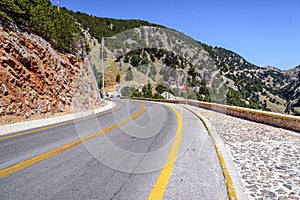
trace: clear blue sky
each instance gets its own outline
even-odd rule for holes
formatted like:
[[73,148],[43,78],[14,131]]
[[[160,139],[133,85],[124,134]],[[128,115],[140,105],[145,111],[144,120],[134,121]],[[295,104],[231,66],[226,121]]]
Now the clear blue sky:
[[[96,16],[123,19],[139,19],[163,25],[170,28],[180,31],[192,37],[197,40],[207,44],[227,48],[239,54],[249,61],[259,66],[271,65],[283,69],[289,69],[300,64],[300,0],[180,0],[150,0],[148,1],[138,0],[60,0],[61,6],[65,7],[72,10],[84,12]],[[50,0],[56,6],[56,0]]]

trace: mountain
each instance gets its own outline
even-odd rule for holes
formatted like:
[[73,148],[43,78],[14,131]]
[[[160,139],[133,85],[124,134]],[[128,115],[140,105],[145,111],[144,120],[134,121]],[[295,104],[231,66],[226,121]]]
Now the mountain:
[[164,27],[160,25],[151,23],[141,20],[127,20],[108,18],[101,18],[83,13],[79,12],[80,11],[74,12],[63,8],[63,10],[71,15],[76,19],[78,23],[80,23],[83,29],[88,30],[91,35],[99,41],[101,41],[102,37],[110,37],[122,32],[143,26],[162,27]]
[[180,88],[186,81],[190,88],[189,98],[246,107],[273,111],[283,113],[298,114],[298,104],[299,95],[297,88],[299,85],[299,79],[295,78],[296,74],[294,71],[282,71],[273,67],[259,67],[247,61],[242,57],[234,52],[220,47],[213,47],[197,41],[183,34],[173,30],[157,27],[143,26],[123,33],[117,34],[115,39],[108,42],[106,51],[111,55],[115,57],[115,62],[111,61],[106,63],[106,65],[119,66],[123,71],[124,78],[128,69],[132,70],[135,78],[130,82],[138,88],[149,81],[155,85],[163,83],[173,90],[173,93],[179,96],[183,94]]
[[270,71],[274,71],[281,72],[281,70],[273,66],[269,65],[268,65],[263,68],[265,68]]
[[205,48],[209,53],[220,70],[222,75],[234,81],[235,85],[237,85],[239,92],[245,97],[249,99],[254,98],[255,101],[259,101],[262,106],[266,103],[268,108],[275,112],[299,114],[298,102],[300,98],[299,87],[300,82],[299,75],[299,66],[290,70],[282,71],[273,67],[259,67],[248,62],[238,54],[223,48],[213,47],[203,44]]
[[298,115],[299,115],[300,109],[300,69],[300,65],[299,65],[294,68],[289,70],[286,70],[282,72],[284,75],[288,76],[290,80],[290,84],[285,87],[283,91],[283,95],[287,97],[288,103],[288,108],[294,113]]
[[[61,66],[66,61],[70,75],[62,77],[71,83],[78,71],[78,66],[85,66],[85,77],[91,77],[88,73],[92,67],[100,87],[101,85],[101,38],[115,36],[115,39],[106,39],[104,50],[105,82],[108,90],[119,89],[123,86],[129,85],[133,88],[127,91],[135,91],[134,88],[141,88],[148,83],[156,87],[156,91],[166,90],[177,96],[184,96],[182,89],[183,83],[189,86],[188,97],[194,99],[265,110],[269,110],[282,113],[299,114],[300,110],[299,76],[300,66],[290,70],[282,71],[271,66],[265,67],[259,67],[249,62],[235,52],[219,47],[215,47],[196,41],[183,33],[141,20],[125,20],[106,18],[102,18],[68,10],[64,8],[58,9],[47,0],[1,0],[0,5],[0,11],[2,30],[12,32],[19,41],[15,43],[7,38],[0,42],[6,59],[2,61],[0,70],[11,73],[8,75],[17,76],[16,83],[29,86],[26,91],[33,90],[37,92],[33,99],[40,99],[48,90],[53,91],[53,89],[40,89],[46,88],[48,76],[44,71],[49,71],[48,66]],[[1,79],[2,89],[2,95],[11,95],[4,99],[8,102],[12,101],[20,104],[28,96],[19,95],[20,99],[12,96],[19,96],[12,90],[5,89],[15,87],[12,81]],[[20,45],[24,46],[25,42],[24,52],[28,52],[30,62],[26,62],[19,54],[17,50]],[[38,84],[19,73],[24,73],[19,68],[39,78]],[[41,47],[35,44],[35,36],[45,45]],[[15,64],[11,68],[8,59],[12,55]],[[15,52],[9,52],[4,46],[12,45]],[[36,70],[36,63],[46,63],[48,59],[50,63],[46,65],[38,65],[40,70]],[[53,80],[51,84],[61,87],[73,87],[70,85],[61,86]],[[52,93],[48,98],[53,97],[58,99],[59,93]],[[2,112],[7,109],[2,102],[1,106]],[[3,26],[8,20],[12,22],[9,26]],[[41,113],[28,108],[31,113]],[[69,99],[69,107],[74,101]],[[57,67],[54,74],[60,73]],[[12,108],[14,115],[17,108]],[[49,109],[55,113],[59,110]],[[53,103],[53,107],[57,106],[57,103]],[[23,35],[26,31],[29,36]],[[67,92],[70,96],[73,92]]]

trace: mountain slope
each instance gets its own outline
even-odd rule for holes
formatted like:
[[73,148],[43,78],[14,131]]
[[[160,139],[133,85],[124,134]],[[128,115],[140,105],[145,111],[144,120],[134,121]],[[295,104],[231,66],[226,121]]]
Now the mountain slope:
[[202,43],[203,47],[207,50],[214,61],[224,76],[232,80],[240,93],[241,93],[243,97],[257,101],[263,106],[265,106],[274,111],[283,113],[284,112],[298,114],[297,110],[294,110],[294,107],[299,107],[297,104],[300,98],[299,87],[300,82],[299,75],[299,66],[292,69],[284,71],[271,67],[259,67],[248,62],[238,54],[223,48],[209,46]]
[[[194,99],[209,101],[226,104],[293,114],[299,114],[300,109],[299,66],[292,70],[282,71],[271,67],[263,68],[250,63],[234,52],[218,47],[213,47],[197,41],[177,31],[165,28],[162,26],[139,20],[121,20],[91,16],[83,13],[70,11],[64,8],[59,10],[47,0],[4,0],[0,2],[1,7],[0,14],[12,20],[24,28],[42,37],[51,44],[54,49],[64,53],[72,53],[76,56],[77,64],[82,62],[87,53],[94,69],[100,72],[101,61],[100,54],[101,44],[99,43],[102,37],[116,36],[116,39],[111,39],[105,43],[104,52],[106,70],[106,75],[109,79],[105,81],[113,88],[116,83],[115,78],[117,74],[122,75],[120,84],[125,84],[127,74],[130,69],[133,76],[130,83],[134,83],[136,87],[141,87],[148,82],[167,85],[168,90],[179,96],[183,95],[181,88],[186,82],[189,86],[188,97]],[[38,55],[45,50],[35,46]],[[17,56],[18,67],[23,64]],[[101,74],[97,73],[98,83]],[[34,63],[30,62],[29,67],[33,67]],[[10,52],[6,52],[5,57],[9,56]]]
[[77,21],[79,23],[80,23],[85,30],[88,30],[91,35],[100,41],[103,36],[106,37],[110,37],[122,32],[143,26],[163,27],[163,26],[151,23],[141,20],[127,20],[108,18],[101,18],[79,12],[79,11],[75,12],[68,10],[64,8],[63,10],[70,13]]
[[[179,86],[182,86],[186,80],[191,89],[189,97],[200,100],[205,100],[232,105],[275,111],[280,113],[289,112],[296,115],[298,111],[293,108],[298,104],[295,101],[300,95],[293,90],[298,87],[299,79],[293,78],[280,70],[270,67],[266,68],[253,65],[237,54],[224,48],[212,47],[202,43],[197,42],[191,38],[173,30],[156,27],[140,27],[116,35],[116,39],[108,41],[106,50],[115,56],[119,66],[125,70],[130,68],[140,73],[145,75],[142,81],[145,85],[149,79],[155,84],[163,82],[173,88],[176,94],[180,95]],[[141,74],[136,82],[141,82]]]
[[21,26],[34,33],[42,37],[48,41],[54,48],[62,52],[72,53],[76,53],[76,43],[81,35],[81,31],[79,26],[71,15],[66,12],[61,11],[59,12],[55,6],[51,5],[50,0],[0,0],[0,14]]

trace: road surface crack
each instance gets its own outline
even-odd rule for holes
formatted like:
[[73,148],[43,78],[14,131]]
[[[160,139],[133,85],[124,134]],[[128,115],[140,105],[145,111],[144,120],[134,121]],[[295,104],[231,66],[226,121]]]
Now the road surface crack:
[[[142,162],[146,156],[148,154],[145,154],[136,165],[132,171],[129,175],[127,179],[113,195],[110,199],[111,200],[112,200],[120,193],[122,189],[132,176],[134,173],[134,172],[136,169]],[[162,130],[160,130],[158,134],[157,133],[155,137],[149,146],[146,152],[147,153],[149,153],[151,149],[152,146],[160,134],[161,134]]]

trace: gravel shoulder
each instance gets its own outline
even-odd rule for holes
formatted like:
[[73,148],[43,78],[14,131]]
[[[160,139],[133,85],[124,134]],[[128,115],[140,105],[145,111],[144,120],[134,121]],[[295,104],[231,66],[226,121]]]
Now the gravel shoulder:
[[240,179],[244,192],[248,199],[281,199],[279,200],[289,199],[300,200],[300,134],[290,131],[234,117],[204,109],[191,106],[188,107],[208,120],[213,127],[221,141],[224,145],[230,156],[238,173],[238,178]]

